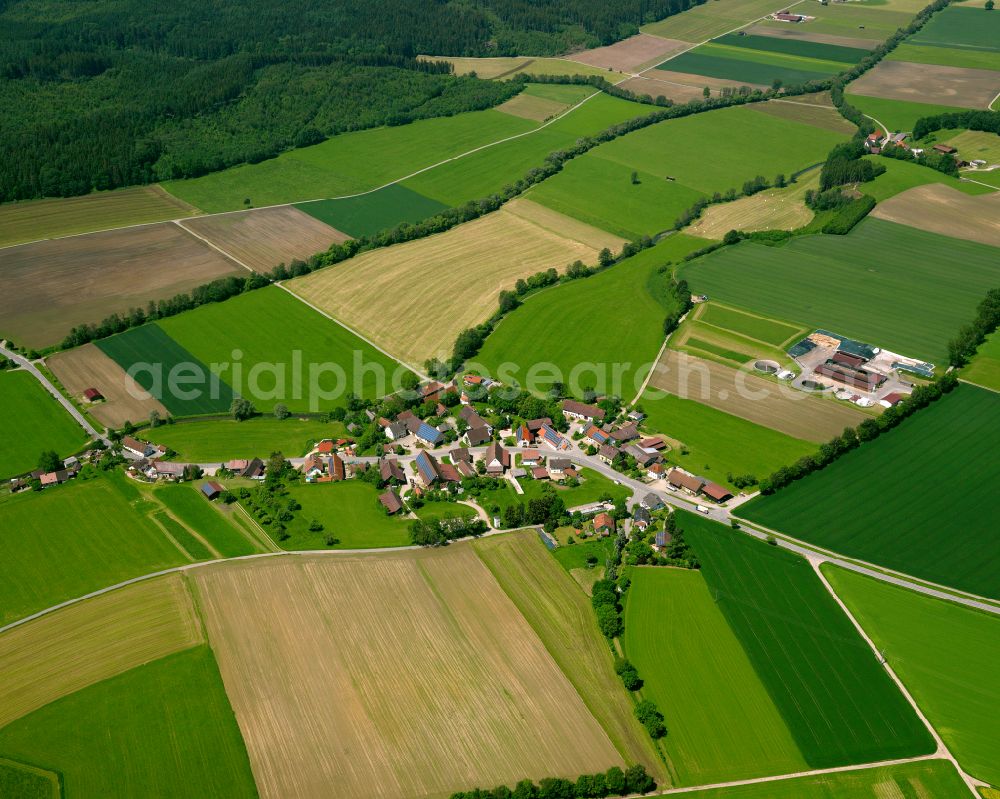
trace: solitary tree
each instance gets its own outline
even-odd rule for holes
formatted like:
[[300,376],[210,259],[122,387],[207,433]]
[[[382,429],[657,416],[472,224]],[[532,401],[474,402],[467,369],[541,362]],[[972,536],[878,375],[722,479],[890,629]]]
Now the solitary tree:
[[288,418],[290,414],[289,410],[286,405],[282,403],[277,403],[274,408],[274,415],[277,419],[282,420]]
[[150,411],[149,418],[150,427],[154,428],[159,426],[161,422],[160,415],[158,411],[154,409]]
[[637,171],[632,171],[630,180],[633,185],[638,185],[640,182],[639,177]]
[[990,11],[994,9],[994,4],[995,6],[994,0],[986,0],[985,4],[984,6],[986,10]]
[[52,450],[48,450],[41,453],[38,463],[38,467],[41,471],[50,472],[60,469],[63,465],[62,460],[56,452]]
[[230,409],[230,413],[236,421],[242,421],[248,419],[256,414],[256,409],[251,401],[241,397],[237,397],[233,399]]
[[710,98],[711,92],[710,87],[706,85],[703,89],[703,97],[706,99]]

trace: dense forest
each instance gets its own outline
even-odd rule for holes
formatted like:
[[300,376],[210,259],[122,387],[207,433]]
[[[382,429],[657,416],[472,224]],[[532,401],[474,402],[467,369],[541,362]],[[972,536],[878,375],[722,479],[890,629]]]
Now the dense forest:
[[490,107],[508,98],[519,87],[451,76],[447,63],[416,60],[418,54],[455,55],[553,54],[615,41],[637,31],[641,23],[665,17],[691,6],[694,0],[626,0],[614,4],[593,0],[280,0],[150,3],[133,0],[52,3],[45,0],[0,0],[0,201],[74,194],[172,178],[195,176],[243,162],[255,162],[341,132]]

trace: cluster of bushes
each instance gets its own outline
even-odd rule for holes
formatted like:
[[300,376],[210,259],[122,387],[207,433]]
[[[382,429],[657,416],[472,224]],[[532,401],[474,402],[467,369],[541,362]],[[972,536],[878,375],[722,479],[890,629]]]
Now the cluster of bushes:
[[664,737],[667,733],[664,717],[654,702],[648,699],[643,699],[637,703],[634,709],[634,714],[647,731],[651,738],[656,739]]
[[450,799],[602,799],[606,797],[648,793],[656,789],[656,783],[642,765],[633,765],[624,770],[616,767],[594,774],[582,775],[574,782],[561,778],[546,778],[536,784],[529,780],[523,780],[512,789],[506,786],[499,786],[491,790],[477,789],[453,793]]
[[409,531],[412,544],[422,546],[437,546],[461,538],[481,535],[487,531],[486,523],[478,517],[458,516],[430,521],[415,519],[410,524]]
[[957,111],[926,117],[921,117],[915,122],[913,133],[914,139],[921,139],[933,132],[943,129],[965,129],[977,131],[990,132],[1000,135],[1000,111],[978,110],[955,110]]
[[862,144],[867,134],[860,130],[850,141],[836,145],[829,153],[820,173],[820,188],[822,193],[832,188],[849,184],[869,182],[885,171],[885,167],[863,159],[867,152]]
[[855,428],[846,427],[842,434],[823,444],[815,455],[805,455],[795,463],[779,469],[760,483],[761,494],[771,494],[804,477],[827,466],[863,443],[873,440],[886,431],[896,426],[904,419],[935,401],[958,386],[958,379],[952,372],[927,385],[917,387],[905,401],[888,409],[879,416],[866,419]]
[[845,235],[874,209],[876,202],[874,198],[869,195],[863,195],[859,198],[852,199],[846,204],[839,208],[832,218],[822,225],[821,232],[825,234],[840,235]]
[[758,479],[754,474],[735,475],[730,471],[727,475],[727,481],[737,488],[741,489],[751,487],[758,484]]
[[286,481],[298,478],[298,473],[280,452],[274,452],[268,459],[264,481],[252,489],[244,487],[238,489],[237,493],[240,500],[251,515],[281,541],[287,540],[290,536],[286,527],[294,518],[295,512],[301,509],[301,505],[289,495],[286,485]]
[[[693,306],[690,289],[686,281],[682,279],[672,279],[669,284],[668,289],[669,294],[673,301],[674,307],[668,313],[664,319],[662,328],[665,336],[669,335],[676,330],[682,319],[690,310]],[[667,269],[669,265],[660,268]]]
[[979,346],[992,333],[1000,326],[1000,289],[990,289],[977,308],[977,315],[973,322],[961,328],[957,336],[948,343],[949,358],[951,365],[958,367],[965,365],[972,358]]
[[637,691],[642,687],[643,682],[639,675],[637,668],[627,659],[619,658],[615,662],[615,671],[622,681],[627,690],[632,691]]
[[622,634],[624,630],[624,624],[622,616],[622,607],[617,584],[611,579],[605,578],[594,583],[592,590],[591,602],[597,618],[599,628],[606,638],[612,640]]
[[502,527],[507,528],[516,528],[528,525],[542,525],[546,531],[551,533],[564,522],[568,523],[570,519],[563,500],[551,485],[543,485],[543,492],[541,496],[529,499],[526,505],[522,503],[513,503],[504,508],[502,518]]

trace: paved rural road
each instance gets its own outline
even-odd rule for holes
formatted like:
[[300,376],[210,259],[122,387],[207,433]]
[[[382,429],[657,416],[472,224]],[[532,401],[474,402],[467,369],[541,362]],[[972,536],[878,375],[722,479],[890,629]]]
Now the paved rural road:
[[91,438],[99,439],[109,446],[111,442],[97,431],[83,416],[73,404],[61,394],[58,390],[31,361],[17,353],[10,350],[3,346],[6,342],[0,345],[0,354],[15,362],[23,369],[33,375],[52,396],[58,401]]

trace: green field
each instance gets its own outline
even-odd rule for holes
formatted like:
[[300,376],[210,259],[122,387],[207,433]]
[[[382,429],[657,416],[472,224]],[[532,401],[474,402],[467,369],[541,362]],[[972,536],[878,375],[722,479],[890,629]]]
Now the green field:
[[640,403],[647,416],[643,429],[653,433],[663,433],[677,443],[665,456],[668,462],[724,485],[731,485],[726,478],[729,473],[736,475],[754,474],[759,479],[815,450],[815,445],[715,409],[695,401],[667,395],[655,399],[648,392]]
[[[923,5],[922,0],[911,3],[885,3],[880,0],[868,0],[864,2],[833,3],[823,6],[818,3],[791,9],[805,13],[816,18],[798,26],[805,34],[825,34],[879,41],[885,40],[899,28],[907,26]],[[762,24],[766,27],[778,30],[788,30],[790,24],[776,21],[767,21]]]
[[147,664],[57,700],[0,730],[0,755],[42,765],[61,774],[65,796],[75,799],[104,799],[129,796],[162,797],[198,796],[225,799],[257,796],[247,753],[209,646],[201,646]]
[[153,517],[180,546],[196,561],[203,561],[215,559],[215,555],[201,540],[193,535],[191,531],[164,512],[160,511],[153,514]]
[[948,799],[969,794],[968,789],[951,763],[945,760],[931,760],[913,763],[749,785],[692,792],[685,795],[697,799],[803,799],[890,799]]
[[481,145],[533,129],[536,123],[493,110],[486,110],[418,121],[397,127],[385,127],[341,134],[314,146],[287,151],[275,158],[255,164],[242,165],[194,179],[174,181],[162,184],[170,193],[209,213],[242,209],[246,198],[256,207],[334,197],[370,190]]
[[121,474],[87,480],[78,479],[70,484],[36,493],[28,492],[5,498],[0,505],[0,623],[6,623],[61,602],[136,576],[181,564],[186,560],[156,526],[151,523],[136,506],[143,507],[139,491]]
[[[693,288],[725,303],[852,337],[906,356],[921,358],[943,365],[947,360],[946,344],[962,325],[969,323],[987,290],[995,286],[1000,275],[1000,249],[935,234],[869,217],[845,236],[814,235],[797,237],[781,248],[747,242],[728,247],[687,264],[681,272]],[[955,265],[945,271],[943,264]]]
[[477,498],[477,502],[488,512],[495,505],[499,507],[501,514],[509,505],[522,504],[527,505],[531,499],[540,497],[549,490],[554,490],[563,500],[566,507],[571,508],[590,504],[599,501],[602,496],[609,495],[614,499],[627,498],[630,494],[629,489],[619,485],[615,485],[612,480],[590,469],[580,469],[582,481],[579,486],[571,487],[562,486],[547,480],[536,480],[528,478],[518,480],[524,492],[518,495],[510,484],[503,484],[500,489],[493,491],[485,491]]
[[530,170],[541,165],[548,154],[571,145],[580,137],[597,133],[617,123],[652,113],[651,107],[599,93],[569,113],[531,134],[487,148],[434,168],[404,181],[402,185],[451,207],[487,196],[520,179]]
[[912,131],[917,118],[956,112],[956,107],[921,103],[867,96],[857,94],[845,93],[845,97],[849,103],[887,127],[891,131]]
[[[991,490],[977,490],[1000,480],[1000,462],[995,456],[1000,443],[1000,394],[963,384],[954,391],[901,423],[897,428],[843,456],[828,467],[772,495],[755,500],[740,508],[737,515],[837,552],[980,595],[1000,598],[1000,538],[995,533],[994,519],[1000,505],[1000,495]],[[934,451],[933,462],[913,456],[918,451]],[[946,488],[941,478],[946,477],[948,486],[961,487],[959,495]]]
[[[680,216],[704,195],[700,192],[673,181],[668,181],[588,153],[571,161],[556,175],[530,190],[526,195],[529,199],[572,217],[630,240],[638,239],[643,235],[654,235],[671,228]],[[632,183],[632,173],[637,172],[638,183]]]
[[714,0],[690,8],[682,13],[676,14],[665,19],[642,27],[643,32],[667,38],[679,39],[688,42],[697,43],[719,36],[771,13],[775,10],[774,3],[767,0]]
[[977,184],[966,182],[916,163],[887,158],[880,158],[869,155],[868,159],[886,168],[886,172],[876,178],[871,182],[864,184],[863,191],[880,202],[910,188],[931,183],[940,183],[965,194],[976,195],[992,193],[992,189]]
[[771,546],[697,515],[678,510],[685,535],[700,559],[707,585],[786,722],[807,763],[815,768],[879,761],[934,752],[934,740],[805,559]]
[[680,785],[695,785],[801,771],[807,767],[785,723],[710,592],[701,572],[638,566],[630,571],[632,583],[627,595],[624,644],[626,654],[643,678],[642,697],[652,699],[664,713],[668,734],[664,742]]
[[[330,535],[340,540],[336,548],[366,548],[409,545],[409,522],[400,515],[388,516],[377,500],[379,489],[358,479],[342,482],[310,485],[304,484],[293,485],[289,490],[290,496],[298,501],[302,506],[286,529],[291,537],[278,544],[286,549],[328,549],[324,539]],[[324,525],[324,531],[312,532],[307,529],[314,518]]]
[[964,68],[994,70],[1000,69],[1000,57],[996,52],[964,49],[927,45],[903,43],[896,48],[887,58],[893,60]]
[[797,56],[804,58],[838,62],[842,64],[855,64],[870,54],[869,49],[845,47],[838,45],[796,39],[750,34],[742,35],[728,34],[713,40],[713,43],[732,47]]
[[[136,382],[161,402],[173,416],[182,416],[228,412],[233,398],[233,390],[224,379],[215,379],[208,366],[176,341],[156,323],[148,323],[108,338],[95,341],[96,346],[135,378]],[[171,379],[171,375],[181,376],[182,382]]]
[[1000,660],[1000,617],[927,596],[828,565],[823,567],[827,578],[903,681],[965,771],[993,785],[1000,785],[1000,763],[996,756],[1000,732],[1000,718],[994,710],[1000,706],[1000,671],[995,667]]
[[[709,194],[734,188],[739,191],[745,181],[760,175],[771,181],[779,172],[788,176],[797,170],[823,161],[832,146],[846,140],[843,135],[809,125],[757,112],[745,107],[733,107],[670,120],[642,129],[592,150],[590,154],[653,175],[658,181],[669,177],[689,188]],[[780,140],[782,147],[773,146]]]
[[[348,391],[371,399],[392,390],[393,375],[400,379],[405,370],[394,361],[278,287],[267,287],[157,322],[171,339],[206,364],[234,364],[220,375],[241,395],[253,401],[259,411],[268,412],[280,401],[293,410],[320,411],[345,402]],[[228,400],[222,411],[230,409]]]
[[0,758],[0,796],[11,797],[18,799],[57,799],[60,795],[59,779],[57,774],[26,764]]
[[[475,360],[491,374],[507,384],[526,380],[530,368],[539,363],[553,364],[568,391],[579,397],[586,386],[631,399],[642,383],[662,343],[662,323],[667,311],[665,291],[668,276],[656,272],[658,266],[677,259],[704,244],[702,240],[675,234],[657,245],[598,274],[539,292],[503,320],[489,337]],[[592,315],[614,315],[615,336],[609,336],[607,325],[594,323]],[[538,384],[533,390],[546,391],[550,385]],[[615,364],[621,367],[619,380],[614,377]]]
[[297,204],[296,207],[325,223],[353,237],[372,235],[386,229],[390,229],[404,222],[415,223],[446,209],[446,205],[426,197],[399,184],[393,184],[373,192],[340,199],[322,200]]
[[82,448],[88,439],[83,431],[61,405],[53,398],[31,374],[25,371],[0,372],[0,438],[3,442],[0,452],[0,478],[9,477],[36,469],[42,451],[54,450],[61,456],[67,456]]
[[[992,14],[981,7],[955,7],[946,8],[932,16],[928,21],[910,40],[916,44],[948,48],[959,48],[1000,53],[1000,20],[996,14]],[[994,69],[1000,69],[1000,64],[995,63]]]
[[233,557],[251,554],[260,550],[241,533],[216,506],[203,496],[199,489],[201,481],[182,484],[168,484],[156,487],[154,497],[165,504],[180,521],[203,536],[224,557]]
[[982,386],[1000,391],[1000,333],[995,333],[988,337],[986,342],[980,345],[976,354],[972,361],[961,373],[963,378]]
[[301,457],[310,449],[312,444],[325,438],[337,438],[347,435],[343,424],[307,419],[290,418],[279,420],[271,416],[261,416],[242,422],[227,420],[201,420],[161,426],[142,434],[147,437],[176,451],[180,459],[201,463],[223,462],[234,459],[266,458],[271,452],[280,451],[288,457]]
[[743,50],[710,43],[684,53],[662,64],[661,69],[692,74],[694,81],[699,76],[730,80],[750,84],[759,84],[770,86],[775,79],[786,85],[799,85],[811,81],[822,81],[844,69],[845,64],[760,51]]
[[734,308],[729,308],[713,302],[704,306],[698,318],[702,322],[732,331],[778,348],[802,331],[801,328],[774,320],[752,315]]

